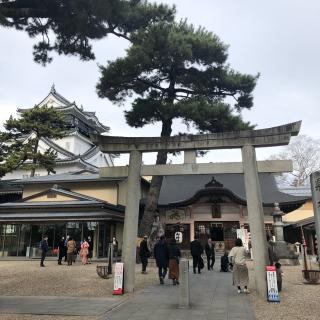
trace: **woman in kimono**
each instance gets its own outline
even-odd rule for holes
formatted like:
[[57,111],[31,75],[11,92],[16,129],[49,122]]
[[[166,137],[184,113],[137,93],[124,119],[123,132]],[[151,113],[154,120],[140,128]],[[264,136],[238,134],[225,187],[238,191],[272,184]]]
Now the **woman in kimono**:
[[173,285],[179,285],[179,262],[181,255],[180,249],[178,247],[175,239],[172,239],[171,241],[168,249],[169,253],[169,279],[172,279],[173,283]]
[[85,237],[84,240],[81,245],[80,255],[83,266],[84,265],[88,263],[89,246],[89,244],[86,240]]

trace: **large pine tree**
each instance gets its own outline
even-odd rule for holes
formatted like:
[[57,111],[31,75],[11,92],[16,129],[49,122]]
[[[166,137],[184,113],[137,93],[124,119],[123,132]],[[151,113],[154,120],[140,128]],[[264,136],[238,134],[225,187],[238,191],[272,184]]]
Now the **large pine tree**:
[[77,55],[83,60],[89,60],[94,59],[94,54],[92,50],[91,41],[95,39],[99,40],[111,34],[131,41],[131,33],[134,33],[137,29],[144,28],[154,23],[161,21],[172,21],[175,13],[175,8],[160,4],[152,4],[144,0],[9,0],[0,0],[0,26],[10,27],[27,32],[30,37],[36,37],[40,36],[40,40],[34,46],[34,60],[39,63],[45,64],[53,60],[49,53],[54,51],[60,54],[71,55]]
[[22,113],[19,118],[10,117],[4,125],[6,132],[2,133],[0,136],[8,138],[7,142],[3,144],[3,154],[1,168],[2,173],[9,172],[22,166],[30,171],[30,177],[34,176],[37,168],[41,167],[46,169],[48,174],[55,173],[55,161],[57,156],[55,151],[49,148],[43,152],[40,152],[39,145],[41,138],[57,139],[65,137],[66,125],[64,119],[64,115],[59,111],[52,107],[44,106],[35,106],[35,107]]
[[[189,125],[193,125],[201,132],[218,132],[251,128],[249,123],[243,121],[239,112],[244,108],[250,109],[253,104],[252,92],[256,83],[257,76],[242,74],[231,69],[227,63],[227,46],[215,35],[203,28],[196,29],[185,21],[178,23],[162,23],[151,26],[146,30],[140,30],[132,36],[133,43],[127,51],[126,56],[100,67],[101,77],[96,89],[100,97],[105,97],[116,103],[121,104],[134,98],[131,110],[124,112],[128,124],[133,127],[142,127],[150,123],[161,122],[161,137],[169,137],[172,132],[173,119],[179,118]],[[163,177],[152,177],[150,190],[147,197],[145,211],[139,229],[139,234],[149,234],[156,210]],[[165,164],[167,160],[167,152],[159,151],[157,157],[156,164]]]

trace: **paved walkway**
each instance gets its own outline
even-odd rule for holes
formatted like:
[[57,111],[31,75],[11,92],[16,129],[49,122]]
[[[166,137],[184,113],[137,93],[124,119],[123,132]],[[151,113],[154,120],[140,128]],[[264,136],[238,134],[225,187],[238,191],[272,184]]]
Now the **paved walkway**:
[[79,297],[45,296],[47,297],[39,296],[0,296],[0,320],[1,318],[1,314],[23,314],[44,315],[91,316],[102,315],[107,311],[118,305],[122,298],[91,298]]
[[178,309],[178,286],[172,286],[168,279],[166,279],[166,284],[162,286],[159,285],[150,287],[137,294],[131,299],[121,304],[106,314],[105,320],[167,320],[171,319],[178,320],[186,320],[190,319],[203,320],[211,319],[218,320],[253,320],[254,316],[249,301],[248,295],[242,294],[238,294],[236,290],[232,285],[232,273],[220,273],[217,269],[213,271],[204,270],[200,275],[190,273],[190,282],[191,304],[190,308],[186,309]]

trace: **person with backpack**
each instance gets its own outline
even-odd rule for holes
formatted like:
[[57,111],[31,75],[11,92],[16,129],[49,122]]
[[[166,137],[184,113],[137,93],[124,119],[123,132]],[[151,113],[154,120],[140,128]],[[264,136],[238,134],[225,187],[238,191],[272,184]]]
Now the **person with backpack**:
[[71,236],[69,239],[67,243],[67,258],[68,266],[71,266],[73,261],[74,261],[74,254],[76,251],[77,250],[76,243]]
[[41,256],[40,267],[45,267],[44,265],[44,261],[46,257],[49,247],[48,246],[48,236],[46,235],[44,235],[42,241],[40,243],[41,252]]

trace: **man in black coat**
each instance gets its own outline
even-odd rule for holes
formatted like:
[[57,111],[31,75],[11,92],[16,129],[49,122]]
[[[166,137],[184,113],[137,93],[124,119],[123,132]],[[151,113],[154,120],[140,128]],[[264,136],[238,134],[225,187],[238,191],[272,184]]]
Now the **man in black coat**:
[[147,242],[147,236],[144,236],[144,239],[141,241],[140,246],[140,251],[139,253],[142,265],[142,274],[147,274],[146,269],[148,262],[148,258],[150,257],[150,253]]
[[65,239],[66,238],[62,237],[59,242],[58,244],[59,252],[58,261],[58,265],[62,265],[62,258],[66,256],[66,250]]
[[200,260],[203,258],[201,256],[203,252],[203,248],[199,240],[199,236],[197,235],[195,235],[194,239],[191,243],[190,246],[191,254],[193,258],[193,272],[196,273],[196,267],[198,270],[199,275],[201,272]]
[[169,260],[169,252],[167,244],[164,236],[162,234],[159,241],[155,244],[154,251],[154,255],[158,269],[159,275],[160,284],[164,284],[164,279],[167,273],[168,264]]
[[41,250],[41,256],[40,267],[45,267],[44,265],[44,261],[46,257],[49,247],[48,246],[48,236],[44,235],[42,240],[40,244]]
[[210,237],[208,240],[208,241],[205,246],[205,250],[207,258],[207,262],[208,270],[213,270],[213,268],[215,261],[215,253],[214,244],[211,239]]
[[93,242],[90,235],[89,237],[88,235],[88,241],[87,241],[89,245],[88,252],[88,263],[90,264],[92,263],[93,251]]

